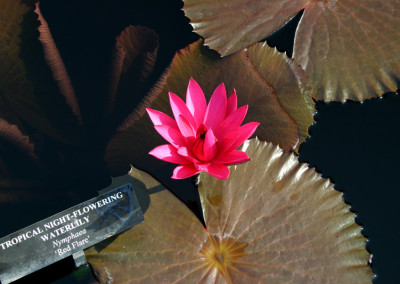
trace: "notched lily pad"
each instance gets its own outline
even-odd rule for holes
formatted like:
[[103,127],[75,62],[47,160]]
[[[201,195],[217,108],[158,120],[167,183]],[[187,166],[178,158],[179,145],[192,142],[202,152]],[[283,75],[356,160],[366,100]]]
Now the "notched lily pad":
[[[276,146],[254,139],[246,142],[242,148],[253,159],[245,164],[232,166],[229,180],[218,180],[207,174],[200,174],[199,189],[207,231],[203,226],[185,206],[166,190],[150,195],[150,205],[145,214],[145,222],[118,236],[112,243],[87,250],[86,256],[99,279],[105,283],[111,278],[116,283],[138,282],[148,283],[372,283],[373,273],[368,265],[369,253],[365,250],[366,240],[360,233],[360,228],[354,221],[355,215],[349,211],[349,206],[344,203],[340,192],[336,191],[331,183],[305,164],[300,164],[295,156],[284,152]],[[132,170],[131,175],[145,183],[149,188],[159,184],[143,172]]]
[[312,82],[317,88],[316,98],[325,101],[343,101],[347,100],[362,101],[369,98],[380,96],[389,91],[396,91],[400,86],[400,31],[400,6],[398,0],[369,0],[361,1],[348,0],[335,2],[327,1],[311,1],[305,10],[296,32],[293,56],[308,73]]
[[[193,283],[200,279],[203,272],[197,268],[202,265],[200,247],[207,239],[207,233],[199,220],[187,207],[167,190],[158,189],[156,193],[150,195],[150,205],[144,214],[145,221],[127,232],[118,236],[108,247],[101,243],[85,252],[87,258],[94,269],[95,273],[101,282],[107,283],[110,278],[116,283],[140,282],[145,283],[171,283],[181,277],[189,283]],[[130,173],[132,177],[141,181],[149,191],[163,186],[149,175],[136,169],[132,169]],[[176,219],[171,224],[171,218]]]
[[106,106],[106,114],[116,116],[119,124],[129,113],[131,107],[137,103],[138,97],[141,97],[148,87],[148,80],[154,69],[158,52],[158,35],[152,30],[146,27],[136,26],[127,26],[117,38],[113,54],[113,61],[111,73],[110,88],[110,92]]
[[315,109],[315,105],[312,99],[313,89],[304,70],[292,59],[288,58],[286,54],[278,52],[275,48],[271,48],[265,43],[257,43],[246,50],[246,53],[249,57],[258,71],[274,88],[281,105],[290,115],[296,121],[299,131],[299,145],[308,137],[308,129],[314,121],[313,116]]
[[229,55],[255,43],[267,37],[304,8],[304,12],[296,30],[293,56],[309,75],[311,80],[317,91],[315,95],[316,99],[327,101],[343,101],[347,100],[362,101],[369,98],[380,96],[386,92],[395,91],[400,88],[400,20],[398,16],[400,12],[400,6],[397,0],[367,0],[363,1],[345,0],[340,1],[284,0],[253,1],[247,0],[219,1],[195,0],[185,0],[184,11],[186,16],[190,18],[194,31],[205,38],[205,44],[216,50],[223,56]]
[[164,139],[155,132],[152,122],[144,111],[145,106],[173,116],[168,97],[168,90],[184,99],[190,77],[194,78],[199,84],[204,92],[207,100],[209,100],[214,90],[220,83],[224,83],[229,96],[235,88],[238,99],[238,106],[249,105],[248,113],[243,123],[254,121],[261,123],[255,134],[262,139],[278,144],[287,151],[294,147],[298,141],[298,132],[296,124],[293,120],[280,105],[274,90],[254,68],[252,63],[244,52],[222,59],[214,52],[203,46],[202,41],[200,40],[177,52],[163,82],[146,98],[141,106],[123,125],[120,131],[109,144],[106,153],[106,159],[112,172],[122,174],[121,165],[127,165],[131,163],[154,174],[154,169],[162,165],[152,157],[148,157],[147,153],[155,147],[165,143]]
[[284,24],[297,14],[310,0],[269,0],[265,1],[241,0],[216,0],[212,1],[202,0],[184,0],[184,9],[185,14],[190,20],[195,32],[205,38],[205,44],[216,50],[223,56],[229,55],[265,38]]

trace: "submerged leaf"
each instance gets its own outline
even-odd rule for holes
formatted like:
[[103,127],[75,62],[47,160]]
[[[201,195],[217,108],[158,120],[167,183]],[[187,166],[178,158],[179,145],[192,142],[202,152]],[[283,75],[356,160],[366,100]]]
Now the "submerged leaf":
[[128,26],[117,38],[116,45],[114,49],[110,85],[110,92],[108,100],[106,104],[106,115],[117,115],[119,124],[129,114],[130,108],[137,99],[146,89],[146,81],[152,72],[156,61],[158,50],[158,35],[152,30],[146,27],[136,26]]
[[327,1],[298,0],[290,1],[273,0],[263,1],[236,0],[232,1],[220,0],[211,2],[206,0],[185,0],[184,10],[186,15],[190,18],[194,31],[205,37],[205,44],[216,50],[223,56],[231,54],[265,38],[280,27],[303,8],[304,12],[296,30],[293,56],[309,75],[312,83],[316,88],[315,98],[326,101],[344,101],[348,99],[358,101],[378,96],[389,91],[396,91],[400,86],[400,22],[400,6],[398,0],[371,0],[357,1],[353,0]]
[[36,7],[35,12],[38,16],[38,20],[40,21],[40,25],[38,29],[40,33],[39,39],[43,46],[45,58],[50,69],[51,69],[54,79],[57,83],[61,93],[66,99],[66,101],[71,108],[73,112],[78,118],[81,124],[82,123],[82,119],[79,107],[71,81],[65,67],[51,33],[46,20],[44,18],[40,10],[39,3],[35,3]]
[[290,115],[295,121],[299,130],[299,145],[308,137],[308,129],[314,121],[313,114],[315,111],[315,106],[312,97],[313,90],[309,82],[305,72],[293,59],[289,59],[286,54],[278,52],[275,48],[271,48],[265,43],[258,43],[248,48],[246,52],[249,57],[258,71],[265,79],[269,83],[273,86],[276,91],[277,96],[281,105]]
[[120,235],[110,244],[102,244],[85,252],[87,258],[100,280],[105,283],[110,279],[115,283],[140,282],[145,283],[371,283],[373,274],[368,264],[369,255],[365,248],[366,240],[360,233],[360,228],[354,221],[354,215],[343,201],[341,193],[335,190],[332,184],[306,165],[299,163],[294,155],[286,153],[274,145],[254,139],[249,141],[242,147],[253,160],[242,165],[232,166],[229,180],[223,181],[206,174],[200,174],[199,189],[207,231],[186,207],[148,175],[133,169],[131,175],[145,184],[150,193],[150,204],[144,215],[145,222]]
[[[0,179],[8,178],[22,175],[21,174],[21,164],[25,167],[31,168],[37,161],[37,157],[34,151],[34,146],[29,139],[29,137],[24,135],[17,126],[9,123],[3,119],[0,118]],[[35,168],[31,171],[31,175],[34,175],[36,173]]]
[[34,2],[17,0],[0,0],[0,108],[0,116],[13,123],[22,122],[29,125],[43,134],[59,141],[75,142],[81,132],[76,119],[72,113],[70,108],[66,103],[65,98],[59,95],[59,89],[52,77],[50,68],[46,64],[44,51],[39,38],[38,28],[40,23],[37,19],[38,15],[34,13],[35,6]]
[[133,117],[127,120],[122,129],[110,143],[107,148],[106,159],[112,172],[122,174],[121,166],[133,163],[140,168],[148,170],[154,174],[154,169],[159,166],[155,159],[147,157],[147,153],[157,146],[166,142],[154,130],[151,122],[147,115],[144,116],[144,107],[150,107],[172,116],[169,101],[168,90],[184,99],[186,94],[187,83],[191,77],[199,83],[208,101],[216,88],[220,83],[224,83],[229,96],[235,88],[239,105],[249,105],[248,112],[243,124],[253,121],[261,122],[255,134],[260,138],[278,144],[287,151],[294,147],[298,141],[298,133],[296,125],[292,119],[280,105],[273,88],[262,78],[244,52],[222,59],[214,52],[203,46],[201,40],[176,53],[161,91],[158,89],[147,97],[139,110],[135,112]]

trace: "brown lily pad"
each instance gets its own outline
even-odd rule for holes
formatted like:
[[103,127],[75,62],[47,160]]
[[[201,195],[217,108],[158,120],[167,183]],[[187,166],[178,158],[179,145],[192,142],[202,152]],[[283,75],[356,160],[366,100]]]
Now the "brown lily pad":
[[349,206],[344,203],[340,192],[336,191],[331,183],[305,164],[300,164],[293,154],[285,153],[277,146],[254,139],[246,142],[242,148],[252,157],[251,161],[241,165],[232,166],[230,176],[227,181],[216,179],[206,174],[200,174],[199,189],[207,231],[186,207],[148,175],[135,169],[129,174],[142,182],[150,193],[150,204],[145,213],[145,222],[120,235],[109,244],[103,243],[86,251],[87,258],[101,282],[106,283],[111,278],[116,283],[138,282],[145,283],[372,283],[373,273],[368,265],[369,253],[365,250],[366,240],[360,233],[360,228],[354,221],[355,215],[349,211]]
[[308,137],[308,129],[314,121],[313,116],[315,109],[315,105],[312,99],[313,89],[308,81],[308,77],[304,70],[292,59],[288,58],[286,54],[278,52],[275,48],[271,48],[265,43],[257,43],[246,50],[247,54],[260,74],[273,86],[276,91],[277,96],[281,105],[290,115],[295,121],[299,130],[299,145]]
[[127,26],[117,38],[116,44],[114,48],[112,69],[111,71],[110,90],[108,100],[106,103],[106,115],[111,115],[116,116],[119,124],[130,113],[131,107],[137,103],[138,98],[143,96],[146,90],[148,78],[153,72],[157,57],[158,51],[158,35],[152,30],[146,27],[136,26]]
[[[76,119],[73,115],[71,109],[67,104],[52,76],[52,68],[47,65],[45,58],[51,51],[42,45],[43,35],[50,32],[44,27],[38,30],[40,23],[38,16],[35,12],[35,2],[16,0],[0,0],[0,60],[1,64],[0,73],[0,114],[3,118],[12,123],[18,123],[22,122],[29,125],[45,135],[59,141],[76,141],[79,136],[79,126]],[[61,126],[67,125],[68,133],[61,131]]]
[[184,10],[186,15],[190,18],[195,31],[205,38],[205,43],[224,56],[234,53],[263,39],[276,30],[291,18],[298,12],[304,9],[304,13],[298,25],[295,36],[293,56],[309,75],[312,83],[316,88],[315,98],[326,101],[342,101],[349,100],[362,101],[369,98],[380,96],[385,92],[396,91],[400,86],[400,51],[398,47],[400,43],[400,6],[397,0],[373,0],[357,1],[353,0],[333,1],[314,1],[310,0],[282,1],[273,0],[265,1],[234,0],[230,1],[185,0]]
[[217,0],[213,1],[201,0],[184,0],[184,9],[185,14],[190,20],[195,32],[205,38],[205,45],[217,51],[223,56],[229,55],[263,39],[278,29],[293,17],[311,1],[309,0],[269,0],[265,1],[241,0]]
[[37,157],[34,150],[34,146],[31,142],[28,136],[24,135],[18,127],[9,123],[3,119],[0,118],[0,179],[15,177],[20,175],[26,172],[21,170],[21,165],[27,168],[33,168],[29,172],[31,176],[37,174]]
[[400,46],[400,6],[398,1],[392,0],[369,0],[363,1],[347,0],[334,2],[311,1],[305,10],[296,32],[293,56],[308,73],[312,82],[317,89],[316,98],[325,101],[343,101],[347,100],[362,101],[369,98],[380,96],[386,92],[395,91],[400,87]]
[[[141,282],[146,283],[172,283],[181,276],[189,283],[195,283],[196,279],[201,279],[202,270],[197,269],[202,263],[201,259],[202,255],[199,250],[199,245],[207,240],[207,233],[200,221],[187,207],[162,185],[149,175],[134,168],[129,174],[135,179],[139,180],[148,191],[158,188],[157,193],[149,194],[150,206],[145,212],[146,221],[136,226],[131,230],[119,236],[108,246],[103,242],[85,252],[87,258],[94,269],[97,276],[103,283],[107,283],[111,272],[113,283]],[[176,222],[171,223],[172,218],[176,218]],[[172,264],[172,259],[178,260]]]
[[108,145],[105,158],[108,163],[112,173],[119,175],[123,174],[125,167],[131,163],[154,174],[154,169],[161,166],[163,162],[159,163],[155,158],[149,157],[147,153],[158,145],[165,144],[165,140],[155,131],[153,124],[144,110],[146,106],[172,116],[168,95],[169,90],[184,99],[186,95],[186,89],[191,76],[199,83],[208,101],[217,86],[223,82],[229,96],[235,88],[238,99],[238,106],[249,105],[249,110],[243,123],[254,121],[261,123],[255,134],[261,139],[278,144],[287,151],[295,147],[298,141],[298,132],[296,124],[293,120],[280,105],[274,90],[256,70],[246,54],[242,52],[226,58],[221,59],[216,53],[203,46],[201,40],[176,53],[168,72],[163,79],[143,102],[141,106],[131,115],[121,127],[120,131]]

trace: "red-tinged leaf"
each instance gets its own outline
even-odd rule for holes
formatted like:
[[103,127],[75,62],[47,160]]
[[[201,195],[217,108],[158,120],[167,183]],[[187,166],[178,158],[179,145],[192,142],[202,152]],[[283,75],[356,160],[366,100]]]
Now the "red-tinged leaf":
[[332,2],[311,1],[305,10],[296,32],[293,57],[299,62],[309,75],[312,82],[317,89],[315,98],[326,101],[344,101],[348,99],[358,101],[379,96],[388,91],[396,91],[400,86],[400,46],[400,2],[396,0],[366,0],[362,1],[350,0]]
[[108,100],[106,103],[106,115],[114,114],[119,124],[128,115],[131,109],[148,87],[148,79],[154,68],[158,51],[158,35],[152,30],[146,27],[136,26],[128,26],[117,38],[116,45],[114,49],[112,71],[111,69],[110,91]]
[[229,55],[265,38],[284,24],[297,14],[311,0],[260,0],[256,1],[252,0],[216,0],[212,1],[204,0],[184,0],[184,9],[185,14],[190,20],[195,32],[205,38],[205,44],[216,50],[223,56]]
[[39,2],[35,3],[36,7],[35,12],[38,16],[38,20],[40,21],[40,25],[38,29],[40,33],[39,39],[43,46],[44,50],[44,55],[47,63],[52,72],[54,80],[56,81],[60,90],[61,94],[65,97],[66,101],[71,108],[73,112],[77,117],[80,123],[82,123],[82,119],[79,107],[71,81],[68,74],[52,36],[46,20],[44,18],[40,10]]
[[38,15],[34,13],[35,6],[34,2],[15,0],[0,0],[0,100],[0,116],[15,123],[24,122],[48,137],[65,142],[75,142],[79,139],[80,129],[75,118],[53,79],[49,68],[46,63],[43,48],[39,40],[39,33],[37,29],[41,23],[37,20]]
[[151,121],[143,108],[148,107],[166,113],[172,117],[172,113],[168,95],[169,90],[184,99],[189,81],[192,76],[199,83],[208,101],[216,87],[221,83],[225,84],[228,96],[232,94],[235,87],[238,100],[238,106],[249,105],[248,112],[244,123],[255,121],[260,123],[255,134],[262,139],[278,144],[287,151],[294,147],[298,140],[298,131],[295,123],[279,104],[273,89],[260,75],[244,52],[222,59],[214,52],[203,46],[200,40],[177,53],[173,60],[168,73],[164,79],[161,92],[159,87],[147,97],[141,106],[123,125],[108,146],[105,157],[111,171],[115,175],[121,175],[130,163],[142,169],[146,169],[153,174],[162,164],[147,155],[149,151],[165,142],[155,131]]
[[139,194],[142,186],[150,193],[150,200],[145,205],[145,221],[119,236],[111,242],[105,242],[85,252],[87,257],[101,283],[107,283],[110,278],[115,283],[321,283],[372,283],[373,274],[368,264],[370,254],[365,250],[366,240],[360,233],[361,228],[354,222],[355,214],[350,212],[341,195],[327,179],[322,179],[319,174],[305,164],[300,164],[295,155],[284,152],[276,146],[254,139],[246,142],[242,148],[252,159],[247,163],[230,167],[230,176],[226,181],[214,178],[207,174],[200,174],[199,189],[207,231],[188,209],[155,180],[145,173],[135,170],[130,173]]
[[313,116],[315,110],[315,106],[312,99],[313,89],[310,84],[306,73],[293,59],[289,59],[284,53],[279,53],[275,48],[271,48],[265,43],[259,43],[248,48],[246,52],[260,74],[273,86],[276,91],[277,96],[281,105],[290,115],[295,121],[299,130],[299,145],[308,137],[308,129],[314,121]]
[[29,172],[31,177],[37,173],[37,157],[34,150],[34,146],[29,139],[29,137],[24,135],[16,125],[9,124],[8,122],[0,118],[0,179],[9,178],[13,178],[21,176],[27,173],[21,169],[21,165],[33,169]]

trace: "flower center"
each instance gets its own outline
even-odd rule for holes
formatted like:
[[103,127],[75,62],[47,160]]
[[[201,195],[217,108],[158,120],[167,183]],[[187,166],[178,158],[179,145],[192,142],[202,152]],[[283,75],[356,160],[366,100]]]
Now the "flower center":
[[196,134],[196,138],[204,140],[208,129],[207,128],[204,124],[201,124],[198,129]]
[[197,159],[202,162],[208,162],[212,160],[215,157],[216,153],[216,149],[214,149],[210,148],[210,145],[205,145],[206,143],[206,137],[208,129],[207,128],[204,124],[201,124],[198,129],[196,133],[195,139],[192,145],[192,152],[196,158]]
[[203,245],[201,252],[203,254],[205,261],[210,267],[215,268],[221,273],[228,283],[232,283],[230,272],[235,265],[238,259],[243,256],[247,254],[245,250],[248,245],[247,243],[242,243],[238,241],[231,238],[227,238],[221,239],[217,236],[210,236],[208,240]]

